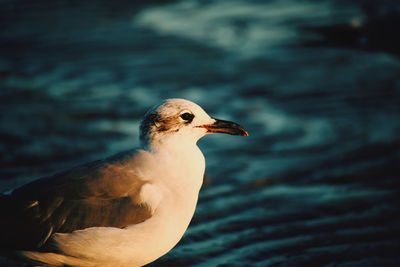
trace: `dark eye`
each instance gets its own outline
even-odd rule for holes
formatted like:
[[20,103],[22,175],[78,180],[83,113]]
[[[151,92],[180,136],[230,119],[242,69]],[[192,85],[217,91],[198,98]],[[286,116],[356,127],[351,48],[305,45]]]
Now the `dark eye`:
[[181,114],[181,115],[180,117],[184,120],[190,123],[192,121],[194,117],[194,115],[190,113],[186,113],[188,112]]

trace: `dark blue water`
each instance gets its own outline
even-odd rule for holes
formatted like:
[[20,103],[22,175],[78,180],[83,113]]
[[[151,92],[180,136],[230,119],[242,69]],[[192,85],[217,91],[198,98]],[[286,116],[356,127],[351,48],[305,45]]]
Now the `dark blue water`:
[[395,1],[302,1],[286,0],[264,1],[151,1],[144,4],[131,1],[3,1],[0,8],[0,189],[5,191],[42,176],[137,146],[139,120],[147,109],[165,98],[180,97],[194,101],[215,117],[232,120],[243,125],[250,135],[247,139],[222,135],[208,136],[199,142],[207,161],[206,177],[195,216],[183,239],[176,248],[150,266],[337,266],[395,266],[400,264],[400,48],[398,35],[400,7]]

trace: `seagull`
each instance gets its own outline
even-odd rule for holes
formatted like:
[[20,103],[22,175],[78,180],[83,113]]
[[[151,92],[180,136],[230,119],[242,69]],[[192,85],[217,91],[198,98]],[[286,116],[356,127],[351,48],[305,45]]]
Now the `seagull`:
[[198,105],[188,100],[175,98],[164,100],[146,113],[140,125],[140,148],[129,150],[116,155],[33,181],[14,190],[0,195],[0,256],[38,266],[142,266],[154,261],[168,252],[180,241],[194,214],[205,169],[205,159],[197,144],[198,139],[210,133],[222,133],[244,136],[249,135],[244,128],[233,122],[216,119],[210,116]]

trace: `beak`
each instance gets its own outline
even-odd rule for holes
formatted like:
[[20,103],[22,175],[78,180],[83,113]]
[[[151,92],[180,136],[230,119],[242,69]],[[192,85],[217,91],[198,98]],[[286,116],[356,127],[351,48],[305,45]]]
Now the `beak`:
[[225,133],[233,135],[249,136],[246,130],[241,126],[240,125],[233,122],[216,119],[215,118],[215,122],[211,124],[196,126],[198,127],[207,129],[208,134],[209,133]]

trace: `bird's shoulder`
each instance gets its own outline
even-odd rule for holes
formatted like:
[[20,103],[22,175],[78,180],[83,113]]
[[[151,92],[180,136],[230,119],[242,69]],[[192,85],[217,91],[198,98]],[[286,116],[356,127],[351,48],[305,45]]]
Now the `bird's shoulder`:
[[125,151],[107,158],[87,163],[50,176],[39,179],[23,186],[15,190],[11,195],[32,198],[39,198],[44,195],[49,196],[53,196],[57,195],[64,198],[74,199],[89,198],[110,199],[125,196],[129,193],[134,194],[131,190],[142,186],[147,183],[146,177],[141,177],[141,175],[137,170],[137,166],[143,157],[148,157],[148,152],[140,149],[132,149],[134,150]]

